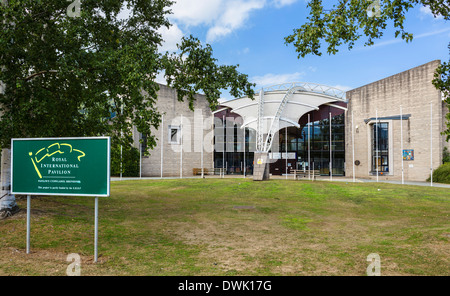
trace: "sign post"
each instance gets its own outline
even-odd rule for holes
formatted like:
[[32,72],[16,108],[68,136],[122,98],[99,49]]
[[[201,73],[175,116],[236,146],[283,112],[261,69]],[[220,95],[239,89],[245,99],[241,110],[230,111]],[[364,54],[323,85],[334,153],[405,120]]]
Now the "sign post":
[[86,138],[24,138],[11,140],[11,190],[12,194],[27,195],[27,253],[30,253],[30,205],[31,195],[70,196],[91,196],[95,198],[94,262],[97,262],[98,255],[97,251],[98,243],[98,197],[106,197],[110,195],[110,137],[90,137]]
[[95,215],[94,238],[94,263],[96,263],[98,259],[98,197],[95,197]]
[[27,228],[26,245],[26,253],[29,254],[30,252],[30,211],[31,201],[31,197],[29,194],[27,197]]

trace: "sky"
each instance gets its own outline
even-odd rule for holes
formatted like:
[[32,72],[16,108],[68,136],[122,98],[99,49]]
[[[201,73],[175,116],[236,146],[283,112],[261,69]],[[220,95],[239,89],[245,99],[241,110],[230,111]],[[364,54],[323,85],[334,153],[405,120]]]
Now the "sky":
[[[213,51],[213,56],[218,60],[218,64],[239,65],[238,71],[248,75],[251,82],[256,83],[255,91],[267,86],[290,82],[311,82],[335,87],[345,91],[362,86],[434,60],[449,61],[450,23],[441,17],[435,18],[427,8],[418,6],[408,12],[406,19],[405,31],[414,34],[413,42],[408,43],[400,38],[395,38],[393,24],[389,25],[382,38],[375,41],[375,46],[365,47],[363,39],[350,50],[344,45],[336,55],[328,55],[325,51],[327,47],[322,47],[324,53],[320,57],[311,55],[299,59],[293,45],[286,45],[284,38],[293,33],[294,29],[304,24],[309,13],[306,0],[176,0],[171,9],[173,13],[169,17],[172,27],[160,30],[165,41],[160,51],[176,51],[176,45],[182,37],[192,35],[200,39],[203,44],[211,44]],[[225,91],[222,95],[223,100],[233,98]],[[337,1],[325,0],[324,5],[333,5]],[[164,83],[164,79],[159,75],[158,82]]]

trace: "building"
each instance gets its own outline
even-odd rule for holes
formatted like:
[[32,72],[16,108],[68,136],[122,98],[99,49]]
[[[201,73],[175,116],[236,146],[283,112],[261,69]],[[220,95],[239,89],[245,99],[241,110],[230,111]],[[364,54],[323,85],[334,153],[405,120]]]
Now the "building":
[[143,137],[135,129],[134,134],[134,144],[138,149],[141,145],[141,150],[149,150],[149,156],[142,156],[141,161],[141,172],[142,176],[156,177],[160,176],[169,177],[181,177],[192,176],[194,169],[203,167],[206,169],[213,169],[213,146],[212,113],[208,103],[204,95],[197,94],[195,98],[194,107],[194,111],[190,110],[188,103],[178,101],[177,94],[175,90],[164,85],[159,85],[158,98],[156,105],[157,110],[162,114],[162,120],[159,129],[152,128],[151,134],[156,136],[157,140],[157,145],[150,151],[143,138],[142,145],[139,144],[139,139]]
[[[450,146],[441,133],[446,128],[445,115],[448,111],[440,93],[432,84],[434,72],[440,61],[436,60],[344,93],[331,87],[310,83],[293,83],[273,86],[260,90],[253,101],[246,97],[224,102],[216,111],[211,112],[204,96],[198,95],[194,111],[189,110],[187,103],[178,102],[175,91],[165,86],[161,86],[157,106],[164,114],[162,129],[152,131],[158,138],[158,144],[151,152],[151,156],[142,160],[142,176],[192,176],[195,169],[202,167],[210,173],[215,169],[226,174],[267,175],[279,175],[292,174],[294,170],[298,172],[313,172],[325,176],[340,176],[394,180],[422,181],[428,178],[432,169],[436,169],[442,162],[443,149]],[[257,168],[263,162],[262,169]]]
[[[215,152],[216,166],[223,165],[228,173],[238,173],[243,161],[243,151],[247,167],[249,158],[254,169],[255,165],[253,152],[257,151],[259,159],[266,158],[268,173],[274,175],[291,174],[293,170],[317,170],[321,174],[328,175],[331,167],[333,174],[344,175],[344,113],[347,102],[343,91],[328,86],[311,83],[287,83],[262,89],[252,102],[249,98],[240,98],[222,103],[225,108],[217,110],[216,116],[225,123],[226,144],[233,140],[233,130],[230,138],[229,125],[234,122],[235,134],[245,131],[248,145],[243,146],[241,142],[244,137],[235,137],[236,147],[244,147],[246,151],[226,149],[222,154],[216,150],[231,146],[220,142],[221,137],[216,139]],[[330,130],[333,135],[330,139]]]
[[[428,63],[369,84],[346,92],[348,110],[346,116],[346,150],[345,157],[348,164],[355,162],[355,166],[346,165],[346,176],[353,176],[353,168],[356,178],[366,178],[376,176],[378,171],[379,178],[390,180],[401,180],[403,171],[403,180],[423,181],[430,176],[431,168],[436,169],[442,162],[443,150],[445,146],[450,147],[441,133],[446,129],[445,118],[448,109],[439,91],[432,84],[435,70],[440,64],[439,59]],[[354,130],[352,134],[352,117]]]

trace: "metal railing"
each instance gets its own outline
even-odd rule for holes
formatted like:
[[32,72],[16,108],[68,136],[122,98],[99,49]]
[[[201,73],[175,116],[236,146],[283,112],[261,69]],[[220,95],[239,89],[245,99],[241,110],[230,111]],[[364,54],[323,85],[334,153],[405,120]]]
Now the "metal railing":
[[301,90],[305,91],[318,93],[327,95],[335,97],[340,100],[346,101],[345,96],[346,92],[337,88],[325,85],[315,83],[303,82],[295,82],[291,83],[284,83],[262,88],[263,92],[280,91],[287,91],[293,88],[297,88],[297,90]]

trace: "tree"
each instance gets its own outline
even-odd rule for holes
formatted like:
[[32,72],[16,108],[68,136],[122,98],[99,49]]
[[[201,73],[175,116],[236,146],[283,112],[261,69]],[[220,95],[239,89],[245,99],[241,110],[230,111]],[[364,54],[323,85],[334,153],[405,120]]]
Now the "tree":
[[[163,40],[157,29],[170,26],[167,17],[170,13],[171,0],[87,0],[70,2],[58,0],[10,0],[0,7],[0,80],[4,89],[0,94],[0,147],[9,148],[11,138],[36,137],[50,137],[111,135],[113,145],[131,145],[130,134],[133,126],[137,127],[138,132],[146,134],[149,147],[155,146],[155,137],[150,134],[150,127],[159,127],[160,115],[154,106],[157,99],[158,84],[154,82],[158,73],[166,68],[169,81],[180,93],[179,100],[187,99],[192,107],[192,91],[203,91],[211,106],[216,106],[222,87],[231,88],[234,95],[253,95],[252,85],[248,80],[247,76],[238,72],[236,66],[217,66],[210,45],[204,47],[193,37],[183,39],[180,45],[181,54],[163,55],[157,51]],[[125,5],[132,13],[124,20],[117,16]],[[11,206],[0,204],[0,209],[10,210]],[[195,73],[195,79],[185,79],[194,76],[190,73]]]
[[[436,71],[434,75],[435,79],[433,81],[434,86],[439,89],[444,97],[446,102],[449,109],[450,110],[450,59],[449,62],[445,62],[440,65]],[[450,111],[446,114],[447,123],[446,121],[447,129],[443,132],[446,136],[446,140],[449,141],[450,139]],[[450,55],[450,42],[448,46],[449,50]]]
[[[304,57],[309,54],[321,56],[322,52],[321,47],[323,42],[327,45],[326,52],[330,54],[336,54],[341,46],[346,44],[350,51],[358,39],[365,38],[365,46],[372,46],[377,39],[381,38],[389,23],[393,23],[395,30],[395,37],[400,37],[407,42],[413,41],[413,35],[405,30],[404,24],[408,10],[416,6],[422,5],[429,8],[435,17],[442,16],[446,21],[450,20],[450,0],[340,0],[330,9],[325,9],[321,0],[310,0],[307,5],[310,9],[310,13],[305,24],[298,29],[294,29],[294,33],[285,38],[285,44],[293,44],[298,54],[298,58]],[[434,86],[441,91],[449,108],[450,108],[450,61],[442,63],[435,73]],[[447,136],[447,141],[450,141],[450,112],[447,116],[447,125],[448,129],[444,132]],[[329,0],[324,3],[329,4]]]
[[215,109],[221,94],[220,89],[229,89],[232,96],[236,97],[240,97],[242,93],[248,94],[253,98],[254,92],[252,88],[254,84],[249,83],[247,75],[243,75],[236,71],[238,66],[221,65],[217,65],[217,60],[212,57],[212,48],[208,44],[203,48],[200,41],[191,35],[189,38],[183,38],[179,46],[180,54],[173,54],[166,53],[163,58],[165,73],[168,83],[178,90],[178,99],[181,100],[186,97],[192,110],[193,106],[194,95],[201,90],[209,99],[211,109]]

